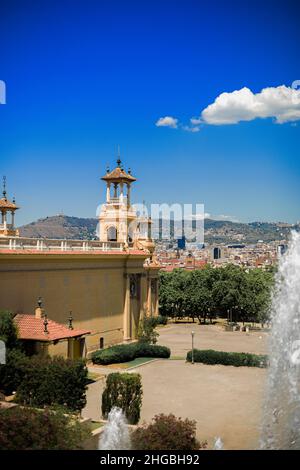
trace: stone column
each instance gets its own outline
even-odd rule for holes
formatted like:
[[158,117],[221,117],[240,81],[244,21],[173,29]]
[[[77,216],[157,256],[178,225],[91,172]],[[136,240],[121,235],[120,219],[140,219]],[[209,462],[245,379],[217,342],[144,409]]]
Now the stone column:
[[120,202],[123,203],[124,196],[123,193],[123,189],[124,185],[122,181],[120,184]]
[[151,279],[149,275],[148,274],[147,285],[147,315],[148,317],[152,316],[152,310],[151,303],[152,305],[151,298]]
[[106,196],[106,201],[109,202],[110,202],[110,184],[108,181],[107,185]]
[[157,277],[155,280],[156,284],[155,297],[155,309],[154,316],[158,316],[159,314],[159,284],[158,286],[159,281]]
[[130,307],[130,276],[129,274],[125,274],[125,298],[124,302],[123,327],[124,332],[123,335],[123,341],[127,341],[131,339],[131,328]]
[[142,273],[141,275],[140,288],[140,319],[146,316],[147,314],[147,278],[145,273]]
[[127,183],[127,206],[130,207],[130,190],[131,188],[129,183]]
[[13,210],[11,213],[11,220],[12,228],[14,228],[14,218],[15,214]]

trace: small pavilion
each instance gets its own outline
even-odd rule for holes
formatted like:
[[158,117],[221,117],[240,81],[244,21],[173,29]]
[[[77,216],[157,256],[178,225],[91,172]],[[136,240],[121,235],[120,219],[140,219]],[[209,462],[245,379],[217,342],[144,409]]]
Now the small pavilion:
[[[15,204],[15,198],[11,201],[7,198],[6,185],[6,178],[4,175],[3,180],[3,196],[0,200],[1,223],[0,224],[0,236],[19,236],[19,231],[15,227],[15,211],[20,208]],[[10,222],[8,219],[8,215],[10,215]]]

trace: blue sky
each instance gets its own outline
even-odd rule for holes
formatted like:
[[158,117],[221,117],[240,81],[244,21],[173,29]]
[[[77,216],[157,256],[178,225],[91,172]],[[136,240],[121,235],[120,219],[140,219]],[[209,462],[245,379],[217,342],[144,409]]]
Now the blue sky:
[[[223,92],[231,93],[246,87],[257,95],[265,88],[290,87],[294,80],[300,79],[299,60],[300,31],[298,24],[300,8],[291,1],[167,1],[117,1],[67,0],[21,1],[12,0],[1,3],[0,22],[0,79],[6,82],[6,105],[0,105],[0,173],[7,176],[9,196],[15,196],[21,207],[17,217],[19,224],[62,212],[68,215],[94,217],[98,203],[103,202],[105,190],[100,178],[105,173],[106,165],[113,166],[119,143],[125,167],[130,166],[138,180],[132,193],[136,201],[159,202],[205,203],[205,211],[215,216],[230,216],[242,221],[265,220],[269,221],[284,220],[294,222],[300,219],[300,122],[298,117],[276,124],[276,113],[231,124],[206,123],[201,113]],[[177,118],[177,128],[156,126],[158,119],[167,116]],[[185,130],[194,116],[201,119],[198,133]]]

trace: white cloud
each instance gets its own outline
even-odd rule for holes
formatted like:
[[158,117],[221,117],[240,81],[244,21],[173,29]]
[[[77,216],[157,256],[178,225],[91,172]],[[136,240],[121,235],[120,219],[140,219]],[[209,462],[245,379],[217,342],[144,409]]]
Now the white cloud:
[[185,217],[186,220],[201,220],[210,218],[210,213],[204,212],[206,213],[202,213],[190,214],[186,216]]
[[247,87],[229,93],[225,92],[219,95],[214,102],[204,109],[201,114],[202,121],[208,124],[218,125],[227,124],[235,124],[241,121],[250,121],[259,118],[266,118],[273,117],[277,123],[282,123],[300,120],[300,89],[283,86],[265,88],[260,92],[255,94]]
[[227,221],[235,222],[239,222],[238,218],[236,216],[221,214],[219,215],[213,216],[212,214],[211,218],[212,220]]
[[200,127],[198,126],[182,126],[182,129],[189,132],[196,133],[200,131]]
[[175,118],[170,116],[167,116],[159,118],[155,125],[158,127],[164,127],[177,128],[178,126],[178,119]]
[[202,123],[202,120],[199,118],[191,118],[190,120],[191,124],[196,126]]

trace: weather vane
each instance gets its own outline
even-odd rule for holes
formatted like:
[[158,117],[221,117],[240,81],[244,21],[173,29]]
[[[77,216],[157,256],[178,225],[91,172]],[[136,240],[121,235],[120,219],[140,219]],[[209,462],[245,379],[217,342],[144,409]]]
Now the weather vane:
[[5,199],[6,196],[6,176],[3,176],[3,195]]

